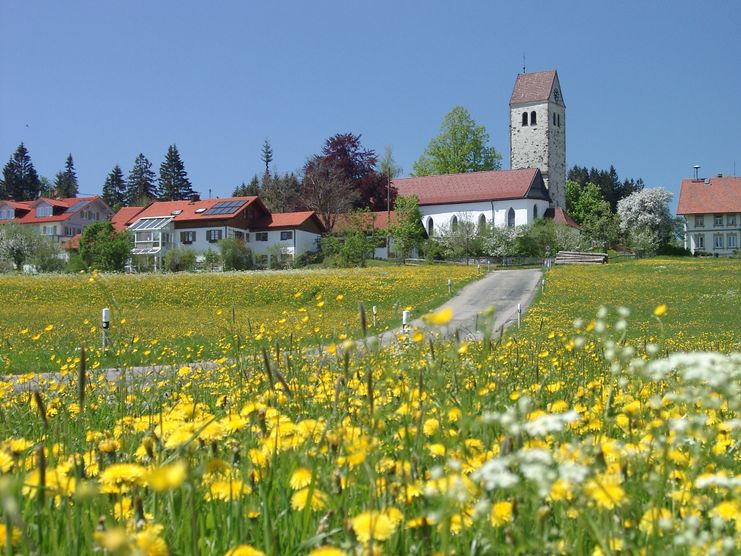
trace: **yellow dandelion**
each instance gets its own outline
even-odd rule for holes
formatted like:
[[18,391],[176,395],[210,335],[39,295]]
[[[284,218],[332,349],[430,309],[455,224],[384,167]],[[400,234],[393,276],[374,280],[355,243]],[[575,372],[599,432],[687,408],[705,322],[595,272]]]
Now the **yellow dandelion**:
[[153,469],[144,477],[143,481],[155,491],[161,492],[178,488],[185,480],[187,473],[187,465],[181,459],[172,464]]
[[[292,508],[298,511],[302,511],[306,506],[309,496],[309,488],[304,488],[296,491],[291,498],[291,504]],[[310,506],[312,510],[317,511],[322,510],[326,508],[328,497],[325,493],[315,488],[311,497],[311,502]]]
[[453,316],[453,309],[450,307],[446,307],[438,311],[424,316],[423,319],[427,324],[436,325],[438,326],[447,324],[452,320]]
[[351,520],[352,528],[357,538],[362,544],[366,544],[372,539],[375,541],[385,541],[393,535],[396,527],[393,521],[384,513],[373,511],[369,511],[360,514]]
[[297,490],[302,489],[309,486],[311,482],[312,478],[312,473],[310,469],[304,468],[298,468],[291,476],[289,483],[289,485],[293,490]]
[[513,506],[512,502],[506,501],[501,501],[492,505],[490,520],[493,527],[499,527],[512,521],[513,515]]
[[308,556],[344,556],[347,554],[342,550],[332,546],[323,546],[314,549],[308,553]]
[[667,305],[665,304],[661,304],[654,309],[653,314],[658,317],[663,316],[667,311]]
[[265,553],[249,545],[243,544],[231,549],[226,552],[225,556],[265,556]]

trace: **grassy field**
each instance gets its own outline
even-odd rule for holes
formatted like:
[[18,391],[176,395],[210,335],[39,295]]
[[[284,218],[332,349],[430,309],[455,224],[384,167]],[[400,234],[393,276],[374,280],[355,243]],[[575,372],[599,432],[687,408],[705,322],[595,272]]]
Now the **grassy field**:
[[[331,345],[322,353],[286,349],[261,353],[245,346],[234,359],[234,346],[219,343],[219,365],[206,369],[184,365],[176,372],[142,381],[107,383],[75,360],[69,363],[73,382],[20,393],[0,382],[0,544],[7,554],[179,554],[328,556],[370,554],[579,554],[737,554],[741,546],[741,454],[738,435],[741,406],[741,354],[667,353],[667,348],[707,347],[706,334],[716,334],[713,346],[726,353],[737,348],[738,336],[726,309],[738,295],[738,262],[650,260],[595,268],[559,268],[548,274],[546,288],[520,332],[470,343],[442,339],[437,329],[452,317],[444,312],[431,315],[426,326],[387,348],[349,341],[359,336],[356,325],[347,327],[348,341]],[[350,320],[357,300],[374,301],[354,291],[366,291],[374,271],[361,271],[337,288],[334,275],[322,275],[322,300],[308,288],[314,274],[301,275],[301,297],[293,282],[260,290],[273,297],[275,312],[324,309],[344,294]],[[282,333],[332,335],[328,318],[318,326],[313,312],[284,332],[270,332],[289,347]],[[704,301],[705,328],[694,307],[702,294],[724,292],[730,302]],[[217,312],[220,304],[199,299],[206,290],[186,297]],[[383,300],[391,307],[401,290],[392,285]],[[596,311],[600,304],[629,306],[632,314],[616,309]]]
[[[0,374],[53,371],[66,368],[81,345],[88,347],[91,364],[104,366],[183,362],[219,357],[239,339],[244,345],[273,344],[276,339],[304,345],[325,343],[343,333],[352,333],[359,328],[358,303],[364,303],[371,323],[371,307],[378,307],[377,332],[398,323],[402,308],[409,307],[416,312],[430,310],[448,298],[447,278],[453,279],[455,291],[476,275],[475,267],[455,266],[437,267],[385,266],[360,270],[331,270],[211,274],[32,276],[0,276]],[[113,318],[110,334],[113,348],[108,354],[100,353],[101,336],[100,315],[103,307],[111,307]]]
[[[558,267],[546,276],[547,292],[528,312],[525,321],[529,328],[570,332],[575,318],[592,319],[598,305],[614,308],[621,306],[629,308],[631,313],[628,337],[634,340],[655,341],[661,337],[664,348],[670,351],[689,350],[717,350],[722,351],[741,350],[741,322],[738,317],[741,306],[741,259],[659,258],[596,266],[583,266],[579,265]],[[653,309],[660,304],[666,304],[668,309],[659,324],[653,315]]]

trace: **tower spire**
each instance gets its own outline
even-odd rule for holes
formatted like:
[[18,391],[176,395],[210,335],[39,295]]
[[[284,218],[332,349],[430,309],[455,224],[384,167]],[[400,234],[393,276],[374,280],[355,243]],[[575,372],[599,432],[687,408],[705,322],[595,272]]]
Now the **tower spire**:
[[524,52],[523,54],[523,67],[522,65],[523,74],[527,73],[526,72],[526,58]]

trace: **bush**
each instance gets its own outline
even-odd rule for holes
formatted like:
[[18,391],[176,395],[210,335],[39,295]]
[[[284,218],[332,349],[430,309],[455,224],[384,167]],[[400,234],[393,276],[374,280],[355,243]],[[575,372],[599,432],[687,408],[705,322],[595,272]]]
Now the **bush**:
[[210,271],[214,271],[219,269],[222,265],[222,260],[221,255],[217,252],[210,248],[204,253],[203,266],[204,270]]
[[78,253],[72,252],[65,266],[64,271],[70,273],[79,273],[88,270],[84,262]]
[[117,233],[110,222],[97,222],[84,228],[80,241],[80,255],[87,266],[102,271],[123,271],[130,256],[131,248],[131,240],[128,232]]
[[35,250],[31,257],[31,263],[37,272],[61,272],[64,268],[66,264],[59,246],[57,243],[50,239],[42,237],[37,245]]
[[220,241],[219,246],[223,263],[223,269],[227,271],[232,270],[247,270],[252,268],[252,253],[244,241],[234,238],[228,238]]
[[191,272],[195,269],[196,261],[196,255],[194,251],[186,248],[176,248],[170,250],[165,254],[164,261],[164,269],[171,272],[177,272],[186,271]]
[[692,254],[690,250],[683,247],[671,244],[661,245],[657,251],[657,255],[674,256],[691,256]]

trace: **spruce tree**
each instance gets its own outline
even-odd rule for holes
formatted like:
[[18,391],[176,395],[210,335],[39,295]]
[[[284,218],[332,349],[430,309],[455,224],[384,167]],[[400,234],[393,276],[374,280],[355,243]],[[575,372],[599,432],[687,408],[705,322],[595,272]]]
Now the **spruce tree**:
[[119,165],[116,165],[112,171],[108,175],[103,186],[103,199],[111,208],[118,208],[127,204],[127,193],[126,184],[123,173]]
[[157,198],[158,194],[155,182],[155,175],[151,168],[151,164],[144,155],[140,153],[137,157],[133,167],[128,176],[126,190],[126,200],[128,205],[135,205],[141,202],[145,204]]
[[236,197],[247,196],[255,196],[259,195],[260,191],[260,183],[256,174],[247,185],[243,182],[233,190],[232,196]]
[[265,165],[265,174],[269,174],[270,170],[269,166],[273,159],[273,152],[272,148],[268,139],[266,138],[263,144],[261,151],[261,159]]
[[58,172],[55,179],[55,196],[58,198],[67,198],[76,197],[78,192],[78,182],[71,153],[69,154],[65,163],[65,170],[62,172]]
[[33,200],[37,198],[41,189],[41,183],[38,175],[33,165],[29,153],[22,142],[3,169],[3,178],[5,193],[9,198],[18,201],[22,201]]
[[176,146],[173,144],[168,149],[165,159],[160,167],[159,184],[161,200],[180,200],[189,199],[193,194],[192,184],[188,178],[183,163]]

